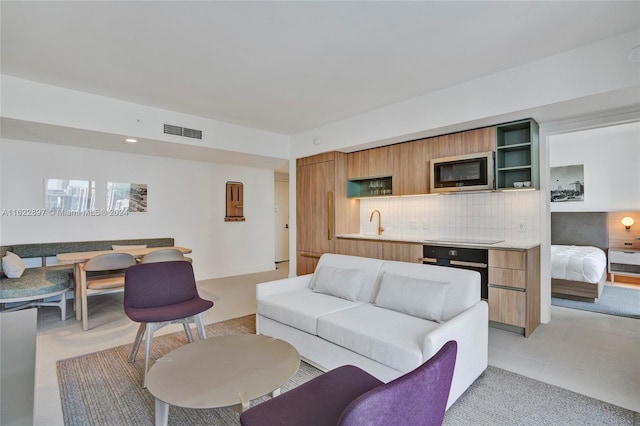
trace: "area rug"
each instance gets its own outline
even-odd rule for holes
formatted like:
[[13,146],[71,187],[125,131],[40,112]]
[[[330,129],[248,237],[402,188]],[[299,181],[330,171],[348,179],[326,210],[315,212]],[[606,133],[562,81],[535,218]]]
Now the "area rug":
[[[490,366],[483,374],[448,411],[445,417],[445,425],[625,425],[640,425],[640,414],[513,373]],[[60,361],[56,364],[65,425],[154,425],[154,400],[146,389],[141,388],[142,372],[142,361],[130,365],[127,360],[131,345],[126,345],[94,353]],[[239,425],[239,415],[233,408],[198,410],[170,407],[169,425]],[[255,316],[253,315],[206,326],[209,337],[239,333],[254,333]],[[154,339],[153,357],[158,357],[187,342],[182,331]],[[283,386],[283,392],[299,385],[322,373],[315,368],[303,362],[299,370],[290,381]],[[252,401],[252,405],[265,401],[269,396]]]
[[612,315],[634,318],[640,318],[640,290],[630,288],[605,285],[600,298],[593,302],[584,302],[560,298],[552,297],[552,305],[557,306]]

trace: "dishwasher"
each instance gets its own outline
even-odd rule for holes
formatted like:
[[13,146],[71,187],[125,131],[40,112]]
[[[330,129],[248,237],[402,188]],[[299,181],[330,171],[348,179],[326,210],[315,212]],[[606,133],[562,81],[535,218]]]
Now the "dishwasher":
[[488,298],[488,249],[482,249],[454,247],[423,245],[423,256],[422,260],[424,264],[428,264],[442,266],[459,268],[471,270],[479,272],[481,276],[481,298],[487,300]]

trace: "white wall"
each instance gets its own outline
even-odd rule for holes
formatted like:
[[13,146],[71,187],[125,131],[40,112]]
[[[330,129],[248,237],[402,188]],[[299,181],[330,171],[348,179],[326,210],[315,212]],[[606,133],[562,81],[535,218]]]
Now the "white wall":
[[[640,30],[635,30],[569,51],[438,91],[297,134],[292,137],[292,158],[298,158],[321,152],[343,149],[379,141],[398,142],[417,138],[430,130],[441,129],[467,122],[466,130],[483,121],[495,117],[507,118],[512,120],[526,118],[521,111],[534,111],[539,108],[583,98],[594,97],[627,89],[640,87],[640,75],[637,64],[629,63],[626,58],[630,49],[639,44]],[[484,125],[499,124],[494,121]]]
[[621,211],[640,210],[640,122],[632,123],[556,135],[549,137],[549,155],[551,167],[584,164],[584,174],[585,196],[583,202],[554,202],[550,204],[551,211]]
[[[21,79],[6,75],[2,75],[0,80],[2,92],[1,107],[3,117],[33,122],[101,132],[170,142],[183,145],[190,145],[287,159],[289,155],[289,137],[284,135],[190,115],[147,106]],[[202,140],[193,140],[163,133],[163,123],[203,130]]]
[[[96,181],[96,208],[104,208],[106,181],[146,183],[148,187],[148,213],[132,214],[126,217],[13,217],[4,215],[0,218],[1,244],[159,237],[174,237],[177,245],[193,248],[194,270],[198,280],[274,269],[274,184],[274,172],[270,170],[129,154],[47,144],[1,139],[0,144],[2,155],[0,159],[0,206],[4,209],[43,208],[44,178],[76,178]],[[225,210],[225,183],[230,180],[244,182],[244,212],[247,222],[224,222]]]

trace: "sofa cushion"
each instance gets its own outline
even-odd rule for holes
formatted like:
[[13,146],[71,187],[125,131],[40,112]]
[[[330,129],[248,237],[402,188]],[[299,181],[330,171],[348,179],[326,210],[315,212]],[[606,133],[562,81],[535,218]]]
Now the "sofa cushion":
[[304,289],[271,295],[259,299],[257,305],[257,313],[274,320],[314,335],[317,335],[317,321],[319,317],[346,309],[352,308],[361,304],[361,302],[355,302],[336,297],[314,292],[308,288]]
[[365,276],[363,285],[357,298],[360,302],[372,303],[374,299],[374,291],[377,287],[379,278],[378,273],[383,262],[382,260],[355,256],[333,254],[329,253],[325,253],[321,257],[313,276],[310,286],[313,287],[320,271],[323,266],[327,266],[344,269],[359,269],[363,271]]
[[324,339],[395,369],[403,372],[407,372],[421,365],[423,361],[422,346],[425,335],[440,326],[437,323],[368,304],[362,305],[323,316],[318,319],[318,336]]
[[8,278],[20,278],[25,270],[25,265],[21,258],[15,254],[9,251],[7,251],[5,256],[2,259],[2,270]]
[[380,288],[375,301],[376,306],[393,310],[433,321],[441,321],[443,308],[449,285],[449,282],[434,281],[407,277],[385,272],[382,276],[380,284]]
[[320,266],[314,281],[312,291],[330,295],[353,301],[357,300],[359,294],[365,279],[364,271],[360,269],[348,269],[336,268],[327,265]]
[[382,274],[387,272],[418,279],[425,279],[435,281],[450,282],[442,313],[442,320],[447,321],[474,305],[481,300],[481,278],[479,272],[465,269],[423,264],[394,261],[386,261],[381,265],[380,273]]

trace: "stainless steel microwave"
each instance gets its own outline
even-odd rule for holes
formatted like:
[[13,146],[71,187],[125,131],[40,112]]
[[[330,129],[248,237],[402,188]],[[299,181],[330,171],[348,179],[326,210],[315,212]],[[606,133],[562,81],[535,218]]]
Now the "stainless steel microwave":
[[490,190],[494,189],[494,185],[493,152],[486,152],[440,158],[431,160],[430,174],[430,192],[448,192],[482,190]]

